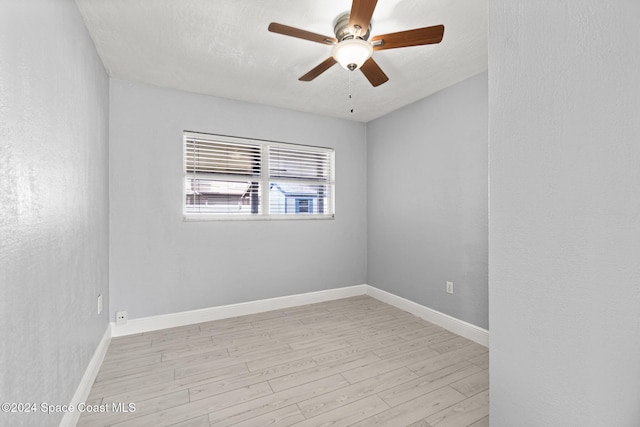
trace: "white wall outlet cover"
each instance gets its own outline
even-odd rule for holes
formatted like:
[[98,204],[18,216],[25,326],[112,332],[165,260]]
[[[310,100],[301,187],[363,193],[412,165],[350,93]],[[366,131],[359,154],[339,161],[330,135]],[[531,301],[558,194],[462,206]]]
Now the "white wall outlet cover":
[[453,282],[447,281],[446,284],[446,292],[452,294],[453,294]]
[[125,324],[127,321],[127,312],[125,311],[119,311],[117,312],[116,313],[116,324]]
[[99,294],[97,298],[97,313],[100,314],[102,313],[103,309],[103,301],[102,294]]

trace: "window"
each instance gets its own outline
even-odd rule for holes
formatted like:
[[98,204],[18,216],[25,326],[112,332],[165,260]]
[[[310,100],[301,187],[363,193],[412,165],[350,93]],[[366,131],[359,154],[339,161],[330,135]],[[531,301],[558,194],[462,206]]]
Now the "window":
[[221,218],[332,218],[334,214],[334,150],[332,149],[232,137],[184,132],[184,180],[185,186],[184,209],[185,217],[194,219]]

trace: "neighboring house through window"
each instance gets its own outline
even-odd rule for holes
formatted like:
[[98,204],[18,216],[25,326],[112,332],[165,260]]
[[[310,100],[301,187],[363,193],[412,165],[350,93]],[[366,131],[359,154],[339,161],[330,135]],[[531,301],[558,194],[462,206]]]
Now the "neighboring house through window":
[[216,135],[184,132],[184,179],[185,185],[184,210],[187,219],[241,218],[299,218],[303,217],[334,218],[334,149]]

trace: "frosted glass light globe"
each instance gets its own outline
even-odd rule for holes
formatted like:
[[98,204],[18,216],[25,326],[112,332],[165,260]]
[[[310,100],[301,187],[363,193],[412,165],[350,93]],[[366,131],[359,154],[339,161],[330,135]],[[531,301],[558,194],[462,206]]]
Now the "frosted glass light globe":
[[352,71],[359,68],[372,56],[373,48],[369,42],[356,38],[341,41],[334,46],[333,53],[334,59],[344,68]]

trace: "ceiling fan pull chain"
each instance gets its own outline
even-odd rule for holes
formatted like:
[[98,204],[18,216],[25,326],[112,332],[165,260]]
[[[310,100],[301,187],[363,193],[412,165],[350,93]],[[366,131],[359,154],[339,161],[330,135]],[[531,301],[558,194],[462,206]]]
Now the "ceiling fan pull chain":
[[351,72],[349,72],[348,75],[348,95],[350,108],[350,112],[353,113],[354,113],[353,102],[352,95]]

